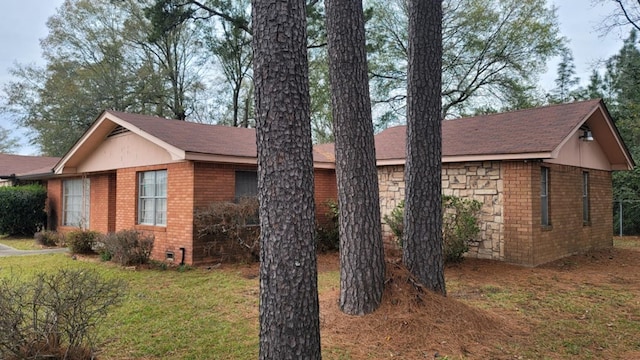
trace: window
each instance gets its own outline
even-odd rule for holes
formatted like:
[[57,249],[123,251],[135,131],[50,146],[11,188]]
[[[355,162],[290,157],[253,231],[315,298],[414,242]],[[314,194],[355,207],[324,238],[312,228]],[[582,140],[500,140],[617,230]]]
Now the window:
[[589,172],[582,172],[582,194],[583,216],[583,224],[588,225],[590,220],[589,203]]
[[541,167],[541,225],[546,226],[550,226],[549,207],[549,168]]
[[235,197],[236,201],[244,197],[256,197],[258,192],[257,188],[258,186],[257,175],[257,171],[236,171],[235,176]]
[[157,171],[139,172],[138,210],[138,223],[145,225],[166,226],[167,200],[167,170],[161,170]]
[[82,179],[63,180],[63,226],[70,226],[88,228],[89,224],[90,204],[90,181],[88,178]]

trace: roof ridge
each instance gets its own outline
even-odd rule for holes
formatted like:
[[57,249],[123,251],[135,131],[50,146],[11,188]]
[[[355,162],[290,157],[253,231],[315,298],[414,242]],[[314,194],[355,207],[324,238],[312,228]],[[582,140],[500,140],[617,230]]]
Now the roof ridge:
[[482,117],[499,116],[506,116],[523,112],[532,111],[542,111],[550,108],[577,105],[584,103],[593,102],[600,102],[603,98],[594,98],[592,99],[575,101],[569,103],[549,104],[541,106],[519,109],[504,112],[500,112],[463,117],[446,120],[444,121],[450,121],[471,119],[476,118]]

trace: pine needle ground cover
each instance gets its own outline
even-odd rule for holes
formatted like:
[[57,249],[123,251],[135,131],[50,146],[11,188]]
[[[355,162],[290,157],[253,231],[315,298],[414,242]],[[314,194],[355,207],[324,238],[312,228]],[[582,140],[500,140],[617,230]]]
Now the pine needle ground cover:
[[[394,259],[387,261],[387,279],[383,303],[379,310],[365,317],[346,316],[339,311],[337,303],[339,291],[338,256],[322,254],[319,259],[319,277],[323,358],[328,359],[414,359],[439,357],[443,359],[565,359],[640,358],[640,248],[640,240],[632,238],[615,239],[615,248],[570,257],[536,268],[524,268],[498,262],[468,259],[446,269],[448,297],[444,298],[424,291]],[[68,254],[6,258],[0,264],[0,277],[13,271],[27,275],[63,267],[98,270],[103,276],[123,278],[130,284],[124,304],[112,310],[99,331],[104,343],[100,359],[252,359],[258,356],[258,268],[256,264],[187,269],[127,269],[92,258],[71,259]]]

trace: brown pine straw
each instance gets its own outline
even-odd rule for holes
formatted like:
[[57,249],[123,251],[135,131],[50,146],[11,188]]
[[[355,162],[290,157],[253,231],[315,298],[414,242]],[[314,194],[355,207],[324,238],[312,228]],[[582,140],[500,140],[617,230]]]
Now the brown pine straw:
[[508,343],[510,336],[520,336],[523,331],[504,321],[499,317],[477,308],[473,308],[455,299],[434,293],[423,288],[398,261],[386,261],[386,284],[381,306],[374,313],[363,316],[350,316],[341,312],[338,305],[339,288],[321,295],[320,302],[320,313],[322,344],[325,357],[330,358],[329,353],[348,353],[351,359],[368,359],[385,358],[408,359],[433,359],[441,356],[456,357],[485,358],[488,354],[495,359],[511,357],[496,351],[495,344],[500,343]]

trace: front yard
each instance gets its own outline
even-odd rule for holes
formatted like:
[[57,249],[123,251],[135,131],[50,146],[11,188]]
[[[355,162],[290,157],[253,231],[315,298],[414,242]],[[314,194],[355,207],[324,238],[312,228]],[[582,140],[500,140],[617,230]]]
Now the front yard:
[[[319,276],[323,359],[406,359],[433,358],[436,353],[449,359],[543,359],[576,358],[585,359],[640,358],[640,239],[616,239],[616,248],[571,257],[537,268],[524,268],[491,261],[469,260],[446,268],[448,297],[444,298],[421,292],[408,282],[403,271],[392,263],[388,263],[389,274],[383,306],[375,313],[364,317],[345,316],[338,310],[339,278],[337,255],[320,255]],[[102,326],[101,335],[105,342],[100,359],[250,359],[258,357],[258,265],[224,265],[219,267],[188,269],[184,271],[151,269],[133,270],[102,262],[95,258],[73,260],[68,254],[1,258],[0,277],[15,272],[26,274],[42,271],[49,272],[62,267],[97,270],[106,277],[124,278],[130,285],[123,305],[112,310]]]

